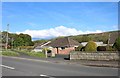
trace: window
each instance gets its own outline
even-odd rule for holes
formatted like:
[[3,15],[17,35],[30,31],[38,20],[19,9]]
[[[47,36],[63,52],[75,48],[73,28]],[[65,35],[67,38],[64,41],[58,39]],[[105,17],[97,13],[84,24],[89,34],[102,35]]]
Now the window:
[[65,47],[61,47],[62,50],[66,48]]

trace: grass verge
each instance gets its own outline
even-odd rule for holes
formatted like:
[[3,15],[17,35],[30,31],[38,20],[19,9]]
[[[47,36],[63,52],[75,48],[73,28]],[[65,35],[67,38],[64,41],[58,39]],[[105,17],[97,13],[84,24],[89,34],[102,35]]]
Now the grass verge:
[[19,53],[17,53],[13,51],[8,50],[6,51],[2,51],[0,54],[0,55],[11,56],[19,56]]
[[24,50],[21,50],[16,52],[20,52],[28,55],[31,56],[43,58],[45,58],[45,54],[42,52],[37,52]]

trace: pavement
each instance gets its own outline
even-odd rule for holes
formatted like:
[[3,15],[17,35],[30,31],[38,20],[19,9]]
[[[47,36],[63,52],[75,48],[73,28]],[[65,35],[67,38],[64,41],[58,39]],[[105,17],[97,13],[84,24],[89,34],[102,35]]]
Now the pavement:
[[74,64],[60,63],[56,63],[46,60],[47,61],[43,60],[37,59],[38,58],[34,59],[19,57],[3,56],[2,57],[2,65],[0,65],[2,68],[2,75],[5,76],[43,76],[47,77],[51,78],[49,77],[62,76],[118,76],[118,68],[104,67],[94,67],[82,65]]

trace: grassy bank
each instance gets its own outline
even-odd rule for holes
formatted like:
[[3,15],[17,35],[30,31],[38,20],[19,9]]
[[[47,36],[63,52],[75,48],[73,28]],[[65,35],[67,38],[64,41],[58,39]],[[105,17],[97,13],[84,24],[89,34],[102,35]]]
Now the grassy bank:
[[42,52],[37,52],[24,50],[20,50],[16,52],[20,52],[28,55],[31,56],[43,58],[45,58],[45,54]]
[[19,56],[20,54],[10,50],[5,51],[7,50],[4,50],[4,52],[3,50],[1,54],[0,52],[0,55],[11,56]]

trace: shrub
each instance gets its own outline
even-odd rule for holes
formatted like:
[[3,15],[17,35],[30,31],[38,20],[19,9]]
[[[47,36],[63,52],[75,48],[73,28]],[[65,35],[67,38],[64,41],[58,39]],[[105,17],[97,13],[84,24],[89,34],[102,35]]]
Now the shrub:
[[106,47],[104,46],[98,46],[97,49],[97,51],[106,51]]
[[118,37],[115,42],[113,46],[114,47],[119,51],[120,51],[120,37]]
[[90,41],[86,44],[85,49],[85,51],[96,51],[97,49],[97,45],[94,41]]
[[34,47],[35,46],[19,46],[17,47],[21,50],[24,49],[22,50],[27,50],[31,51]]
[[106,51],[116,51],[116,49],[112,46],[107,45],[106,47]]
[[75,51],[82,51],[83,45],[79,45],[79,46],[75,48]]

